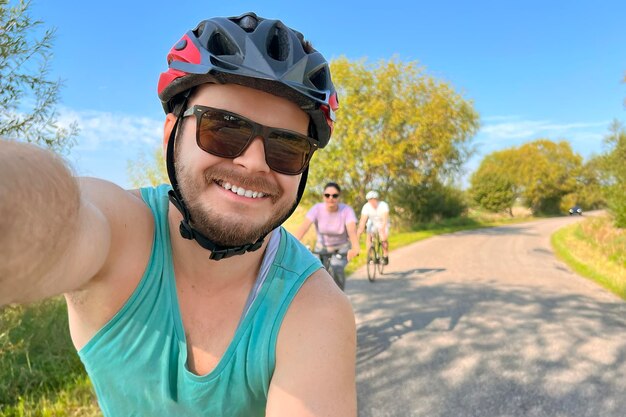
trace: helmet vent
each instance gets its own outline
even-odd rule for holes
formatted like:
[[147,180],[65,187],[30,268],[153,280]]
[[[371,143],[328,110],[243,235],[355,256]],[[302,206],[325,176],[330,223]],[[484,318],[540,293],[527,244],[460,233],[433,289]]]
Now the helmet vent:
[[192,31],[198,39],[201,36],[204,31],[206,24],[203,20],[193,31]]
[[243,16],[237,22],[238,25],[245,31],[249,33],[253,32],[257,27],[258,25],[258,21],[257,16],[251,13]]
[[326,90],[327,86],[327,67],[323,66],[311,75],[309,77],[310,82],[319,90]]
[[211,36],[209,40],[207,45],[207,49],[214,55],[234,55],[238,52],[236,48],[230,40],[225,36],[218,32],[214,32]]
[[269,56],[274,59],[280,61],[284,61],[288,58],[289,52],[289,40],[288,35],[284,27],[277,25],[270,30],[268,38],[267,47],[267,51]]

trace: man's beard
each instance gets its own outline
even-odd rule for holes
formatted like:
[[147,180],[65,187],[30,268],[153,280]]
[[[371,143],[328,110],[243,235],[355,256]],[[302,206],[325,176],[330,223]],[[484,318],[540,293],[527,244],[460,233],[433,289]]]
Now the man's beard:
[[210,202],[202,201],[200,195],[208,186],[217,181],[221,183],[227,182],[251,190],[260,191],[267,195],[275,203],[281,200],[283,192],[278,186],[263,178],[243,176],[231,170],[218,167],[212,167],[205,170],[201,184],[194,180],[190,172],[184,165],[177,161],[175,167],[180,193],[190,214],[192,227],[217,245],[231,247],[254,243],[282,224],[288,217],[296,204],[296,198],[282,202],[272,208],[272,216],[263,224],[254,223],[242,216],[230,213],[222,213],[214,209]]

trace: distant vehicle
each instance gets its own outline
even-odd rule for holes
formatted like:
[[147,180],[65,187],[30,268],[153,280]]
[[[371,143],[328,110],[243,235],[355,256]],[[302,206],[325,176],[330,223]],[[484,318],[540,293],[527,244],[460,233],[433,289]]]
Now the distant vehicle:
[[582,215],[582,208],[577,205],[576,205],[569,209],[569,215]]

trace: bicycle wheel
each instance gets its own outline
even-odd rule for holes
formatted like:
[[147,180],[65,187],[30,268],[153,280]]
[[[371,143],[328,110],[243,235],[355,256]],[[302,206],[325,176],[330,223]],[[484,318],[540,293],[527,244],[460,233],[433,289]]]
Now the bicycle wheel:
[[377,260],[376,251],[373,245],[369,249],[367,257],[367,272],[369,281],[372,282],[375,280],[376,276],[376,264]]
[[379,240],[378,243],[377,248],[378,260],[377,265],[379,274],[382,276],[384,272],[384,268],[383,253],[382,244]]

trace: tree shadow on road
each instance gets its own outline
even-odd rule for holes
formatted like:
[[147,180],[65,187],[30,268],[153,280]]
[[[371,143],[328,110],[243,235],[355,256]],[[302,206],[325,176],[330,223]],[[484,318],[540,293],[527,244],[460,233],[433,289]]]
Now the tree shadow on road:
[[357,315],[359,416],[427,416],[431,417],[494,416],[520,417],[524,416],[623,417],[626,404],[626,304],[618,299],[599,300],[580,295],[540,292],[530,287],[498,285],[494,282],[436,284],[431,278],[444,269],[414,269],[385,275],[373,284],[361,279],[351,281],[347,291]]

